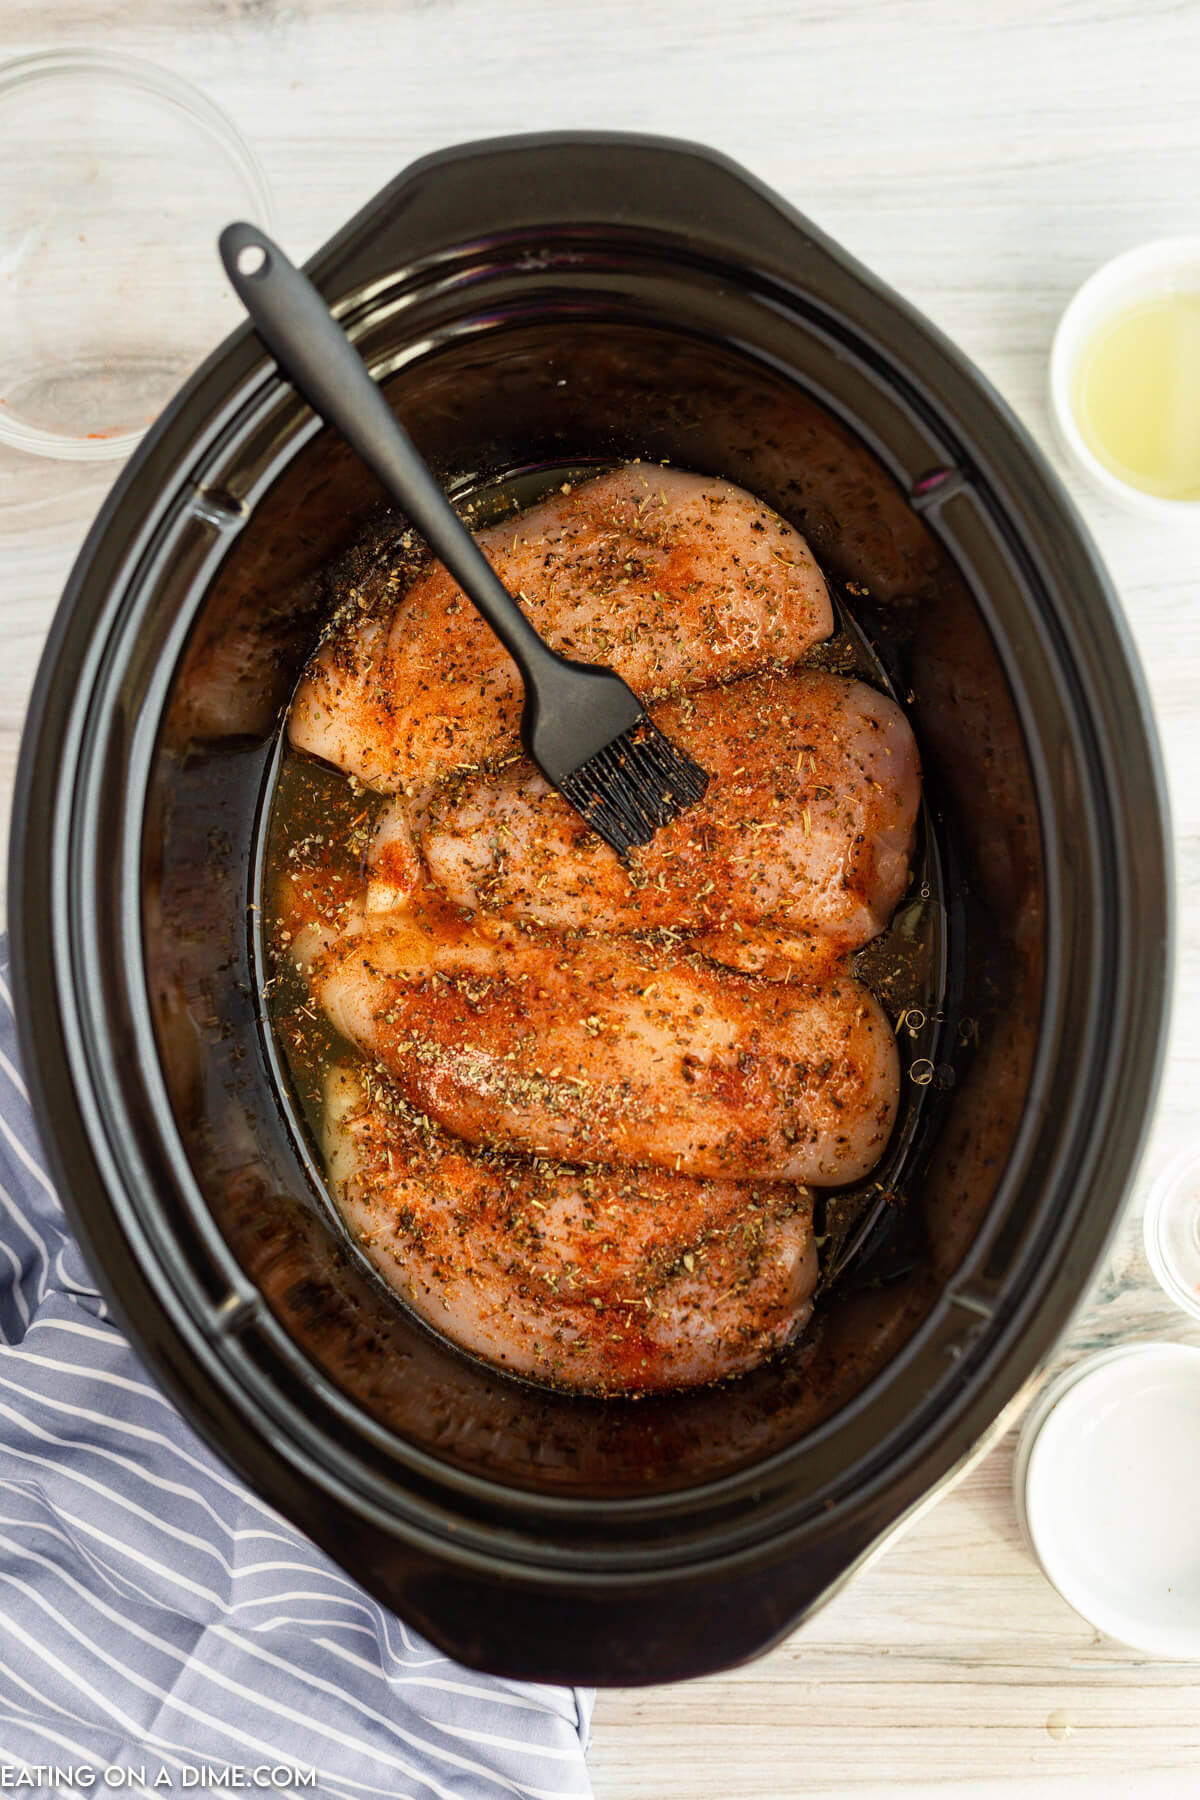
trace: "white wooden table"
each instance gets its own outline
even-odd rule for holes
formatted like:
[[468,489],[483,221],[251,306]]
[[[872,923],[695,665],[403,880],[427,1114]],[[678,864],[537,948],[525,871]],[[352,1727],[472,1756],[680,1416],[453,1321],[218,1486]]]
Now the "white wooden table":
[[[560,0],[299,0],[3,0],[0,55],[88,41],[154,58],[197,82],[231,113],[258,151],[275,190],[282,240],[303,255],[413,156],[447,142],[520,129],[589,126],[661,131],[708,141],[746,163],[929,314],[973,356],[1045,442],[1044,371],[1053,322],[1075,284],[1104,258],[1149,237],[1200,229],[1200,0],[840,0],[611,0],[585,8]],[[1157,1664],[1096,1637],[1049,1588],[1021,1546],[1009,1496],[1013,1433],[813,1622],[773,1655],[728,1676],[676,1688],[601,1694],[591,1759],[597,1793],[607,1800],[789,1800],[816,1796],[1144,1800],[1200,1794],[1200,1666]],[[1140,1243],[1140,1201],[1146,1180],[1200,1126],[1195,1100],[1200,1064],[1200,536],[1144,526],[1080,489],[1076,494],[1117,579],[1156,702],[1172,784],[1180,886],[1179,966],[1173,1043],[1152,1145],[1113,1259],[1063,1347],[1063,1361],[1116,1339],[1200,1338],[1152,1286]],[[0,454],[0,803],[6,809],[25,696],[60,586],[113,473]]]

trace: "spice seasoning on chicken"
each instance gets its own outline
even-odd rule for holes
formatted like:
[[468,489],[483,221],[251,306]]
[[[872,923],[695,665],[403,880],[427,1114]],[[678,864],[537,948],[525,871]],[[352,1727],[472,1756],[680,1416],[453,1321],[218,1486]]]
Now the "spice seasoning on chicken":
[[521,592],[538,629],[572,656],[608,662],[653,701],[656,721],[714,774],[707,798],[621,864],[520,755],[516,673],[438,564],[415,567],[411,536],[347,595],[297,693],[288,724],[293,745],[342,771],[361,799],[322,852],[320,828],[294,836],[276,894],[279,965],[298,994],[289,1030],[312,1030],[321,1058],[324,1150],[332,1189],[351,1230],[399,1295],[460,1346],[526,1377],[607,1395],[688,1386],[744,1371],[803,1330],[817,1276],[811,1187],[853,1181],[876,1165],[892,1130],[900,1082],[895,1032],[847,959],[885,926],[907,882],[921,778],[910,731],[891,700],[843,673],[796,666],[833,628],[828,590],[803,538],[755,498],[721,481],[637,465],[575,485],[479,538],[505,583]]

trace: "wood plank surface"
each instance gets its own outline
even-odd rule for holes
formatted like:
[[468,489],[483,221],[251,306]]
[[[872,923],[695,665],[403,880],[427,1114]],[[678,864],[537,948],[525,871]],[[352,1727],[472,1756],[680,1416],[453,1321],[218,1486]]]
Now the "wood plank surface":
[[[1108,256],[1153,236],[1200,231],[1200,4],[1195,0],[993,0],[975,8],[945,0],[742,0],[615,0],[588,8],[544,0],[196,0],[6,0],[0,11],[0,56],[89,41],[154,59],[197,82],[232,115],[259,155],[275,194],[282,241],[303,256],[412,157],[448,142],[518,130],[584,126],[657,131],[710,142],[745,163],[930,315],[981,367],[1048,449],[1044,380],[1053,324],[1075,285]],[[1152,1662],[1098,1637],[1053,1593],[1020,1543],[1010,1490],[1015,1424],[995,1449],[798,1634],[769,1656],[725,1676],[671,1688],[601,1694],[590,1761],[600,1800],[808,1800],[814,1796],[1180,1800],[1200,1793],[1200,1666]],[[1179,961],[1172,1047],[1152,1144],[1113,1258],[1067,1337],[1060,1362],[1113,1342],[1161,1337],[1200,1342],[1152,1283],[1141,1246],[1140,1209],[1148,1179],[1200,1124],[1200,532],[1148,526],[1067,479],[1111,567],[1150,682],[1169,770],[1179,862]],[[115,470],[41,461],[0,449],[0,823],[3,830],[25,699],[59,589]]]

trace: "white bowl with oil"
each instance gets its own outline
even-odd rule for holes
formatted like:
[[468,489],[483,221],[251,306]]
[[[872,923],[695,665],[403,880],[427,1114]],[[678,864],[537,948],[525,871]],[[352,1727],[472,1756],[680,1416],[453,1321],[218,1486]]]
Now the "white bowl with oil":
[[1161,520],[1200,519],[1200,235],[1157,240],[1130,251],[1101,267],[1075,294],[1058,326],[1051,353],[1050,396],[1052,416],[1065,454],[1102,490],[1145,515]]

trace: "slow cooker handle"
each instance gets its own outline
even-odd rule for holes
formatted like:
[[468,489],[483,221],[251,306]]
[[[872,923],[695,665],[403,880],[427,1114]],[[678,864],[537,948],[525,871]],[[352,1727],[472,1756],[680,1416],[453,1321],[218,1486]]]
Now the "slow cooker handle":
[[[395,1568],[395,1543],[382,1543],[383,1562],[375,1561],[368,1584],[372,1592],[456,1661],[506,1678],[573,1685],[634,1685],[690,1679],[745,1662],[779,1644],[823,1605],[888,1529],[881,1521],[869,1540],[833,1532],[787,1560],[767,1561],[753,1568],[717,1562],[670,1577],[652,1571],[643,1578],[581,1584],[564,1575],[552,1581],[522,1579],[511,1565],[470,1569],[448,1559],[406,1560],[402,1569]],[[361,1574],[366,1546],[357,1542],[354,1573]]]
[[380,291],[380,271],[391,265],[399,278],[429,263],[468,257],[476,264],[488,255],[518,259],[531,273],[577,260],[562,238],[602,239],[606,227],[645,234],[648,249],[656,239],[673,250],[754,269],[795,285],[798,255],[821,260],[824,275],[857,287],[876,285],[806,219],[730,159],[687,141],[635,134],[562,132],[500,138],[440,151],[411,165],[349,222],[312,260],[307,269],[327,296],[343,297],[357,290]]

